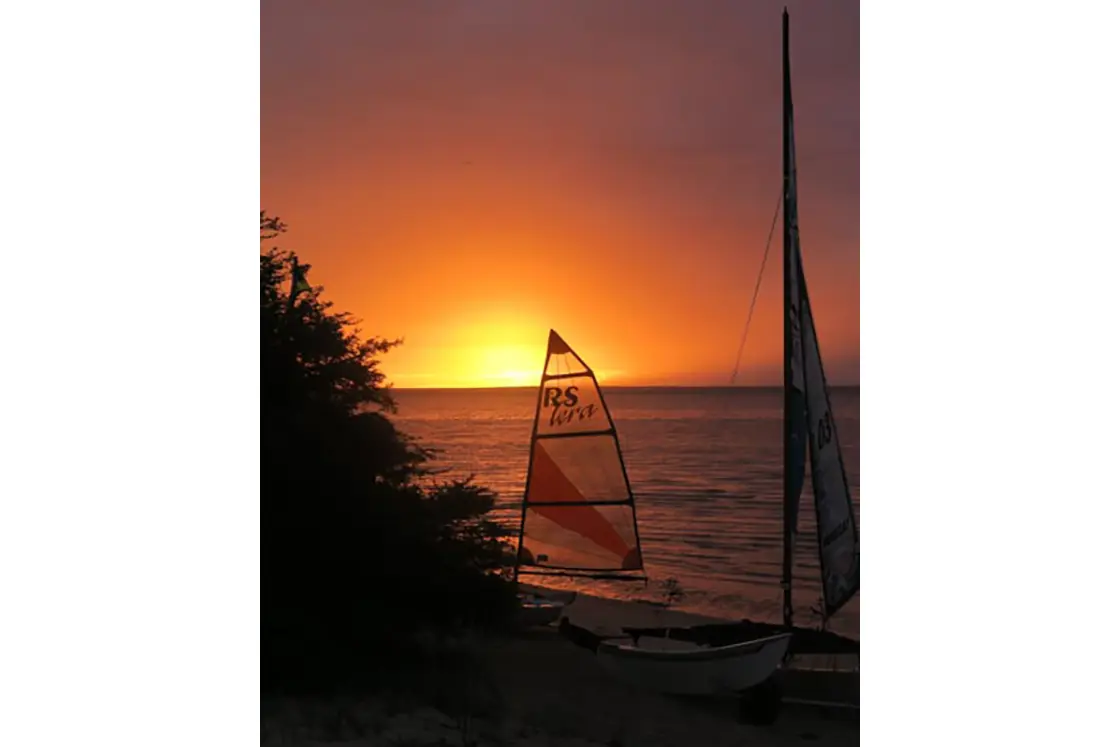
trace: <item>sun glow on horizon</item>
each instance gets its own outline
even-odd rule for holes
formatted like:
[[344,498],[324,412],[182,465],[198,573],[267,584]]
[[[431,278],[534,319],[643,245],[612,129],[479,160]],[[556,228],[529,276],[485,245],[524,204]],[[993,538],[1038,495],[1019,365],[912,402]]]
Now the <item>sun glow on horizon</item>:
[[542,337],[540,331],[524,325],[492,323],[473,325],[454,334],[456,344],[432,350],[423,362],[417,361],[414,365],[418,372],[393,374],[394,382],[402,386],[419,386],[431,388],[492,388],[529,387],[539,385],[545,350],[544,338],[532,345],[529,340]]
[[[477,377],[459,377],[451,378],[437,374],[423,373],[407,373],[397,374],[391,377],[393,386],[397,388],[414,389],[477,389],[500,388],[537,388],[541,382],[541,370],[507,370]],[[604,386],[633,384],[626,377],[624,371],[611,370],[594,373],[598,383]]]
[[539,348],[524,344],[512,344],[508,345],[488,345],[473,349],[465,358],[462,368],[470,378],[485,386],[530,386],[539,382],[542,354]]
[[[525,324],[519,325],[486,324],[473,326],[453,335],[457,344],[428,348],[403,371],[388,371],[392,385],[404,388],[506,388],[537,387],[540,383],[547,345],[547,329]],[[588,361],[600,383],[610,383],[625,377],[625,372],[616,368],[597,370],[593,361]],[[476,344],[458,342],[464,340],[478,340]]]

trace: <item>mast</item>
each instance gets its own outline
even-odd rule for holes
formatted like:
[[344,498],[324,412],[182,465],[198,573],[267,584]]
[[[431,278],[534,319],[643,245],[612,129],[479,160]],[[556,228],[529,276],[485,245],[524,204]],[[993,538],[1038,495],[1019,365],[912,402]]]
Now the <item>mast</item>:
[[[791,154],[791,89],[789,63],[789,18],[787,9],[783,9],[782,26],[783,101],[782,114],[783,152],[783,356],[784,361],[783,404],[783,558],[782,566],[783,624],[789,629],[793,623],[792,586],[793,552],[793,538],[796,520],[791,509],[795,478],[801,478],[792,474],[791,419],[793,415],[793,334],[791,310],[793,306],[791,269],[793,254],[791,223],[791,204],[793,200],[791,178],[792,163]],[[799,494],[801,479],[796,479]]]

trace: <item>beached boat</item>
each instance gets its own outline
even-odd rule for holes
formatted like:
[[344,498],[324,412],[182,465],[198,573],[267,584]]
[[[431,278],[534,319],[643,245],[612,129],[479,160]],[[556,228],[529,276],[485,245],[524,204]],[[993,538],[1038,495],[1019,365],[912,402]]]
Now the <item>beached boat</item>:
[[[556,332],[550,330],[530,444],[529,466],[522,506],[515,575],[520,583],[523,576],[552,576],[645,581],[633,498],[614,425],[594,372]],[[547,624],[557,620],[576,595],[522,584],[522,620],[527,624]]]
[[797,530],[797,511],[804,481],[806,449],[809,453],[821,573],[822,615],[826,621],[857,593],[859,586],[859,553],[858,534],[834,421],[801,258],[798,220],[792,96],[790,83],[788,13],[783,13],[783,214],[784,351],[783,588],[783,622],[781,626],[739,622],[675,628],[624,628],[632,642],[609,640],[565,622],[562,632],[580,645],[594,647],[603,663],[620,677],[636,685],[669,693],[714,694],[745,691],[767,682],[786,658],[794,631],[792,596],[793,549]]
[[576,598],[577,592],[564,592],[521,584],[518,593],[521,605],[518,620],[521,625],[527,627],[545,626],[557,621],[562,615],[564,611]]
[[788,648],[789,634],[783,633],[774,636],[725,646],[708,647],[655,637],[640,639],[634,646],[620,641],[604,640],[598,645],[597,654],[599,661],[618,678],[634,686],[669,694],[692,695],[738,694],[769,679],[779,666]]

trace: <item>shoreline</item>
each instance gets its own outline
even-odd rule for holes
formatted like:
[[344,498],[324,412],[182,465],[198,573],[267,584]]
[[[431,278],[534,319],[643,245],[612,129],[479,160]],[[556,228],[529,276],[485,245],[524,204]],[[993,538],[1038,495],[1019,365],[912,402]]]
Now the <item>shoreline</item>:
[[[679,640],[717,646],[773,635],[786,630],[780,623],[762,622],[745,618],[735,619],[723,618],[665,606],[659,603],[645,600],[621,600],[579,591],[563,613],[575,624],[601,635],[624,637],[629,635],[664,636]],[[798,657],[812,657],[815,669],[825,668],[818,660],[822,657],[855,657],[855,667],[858,672],[859,641],[839,633],[794,625],[791,652]],[[560,598],[572,592],[521,582],[521,587],[546,597]]]
[[[774,725],[754,726],[740,722],[735,698],[682,698],[635,688],[615,679],[590,652],[564,638],[555,623],[504,634],[447,636],[432,646],[436,655],[405,680],[374,692],[344,696],[293,697],[269,696],[262,699],[262,747],[331,744],[335,747],[470,744],[486,747],[689,747],[696,745],[731,747],[748,743],[765,747],[791,747],[811,740],[823,746],[859,744],[858,671],[854,680],[856,709],[845,713],[806,704],[836,697],[802,687],[783,707]],[[621,634],[624,627],[655,627],[718,624],[728,621],[639,602],[580,595],[566,609],[571,622],[605,634]],[[851,680],[842,686],[850,692]]]

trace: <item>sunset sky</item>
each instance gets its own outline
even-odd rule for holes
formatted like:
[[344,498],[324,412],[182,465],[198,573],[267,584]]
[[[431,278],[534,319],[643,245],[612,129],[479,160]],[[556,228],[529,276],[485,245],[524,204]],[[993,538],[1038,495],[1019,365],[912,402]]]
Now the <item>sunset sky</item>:
[[[781,181],[781,9],[790,7],[803,257],[829,383],[859,384],[859,3],[853,0],[760,1],[726,0],[334,0],[268,0],[261,5],[261,207],[291,226],[282,244],[313,266],[309,278],[339,307],[363,319],[362,331],[407,341],[382,362],[398,387],[523,385],[537,383],[550,327],[556,329],[608,384],[726,384],[731,373]],[[781,384],[781,235],[779,223],[741,368],[740,383]]]

